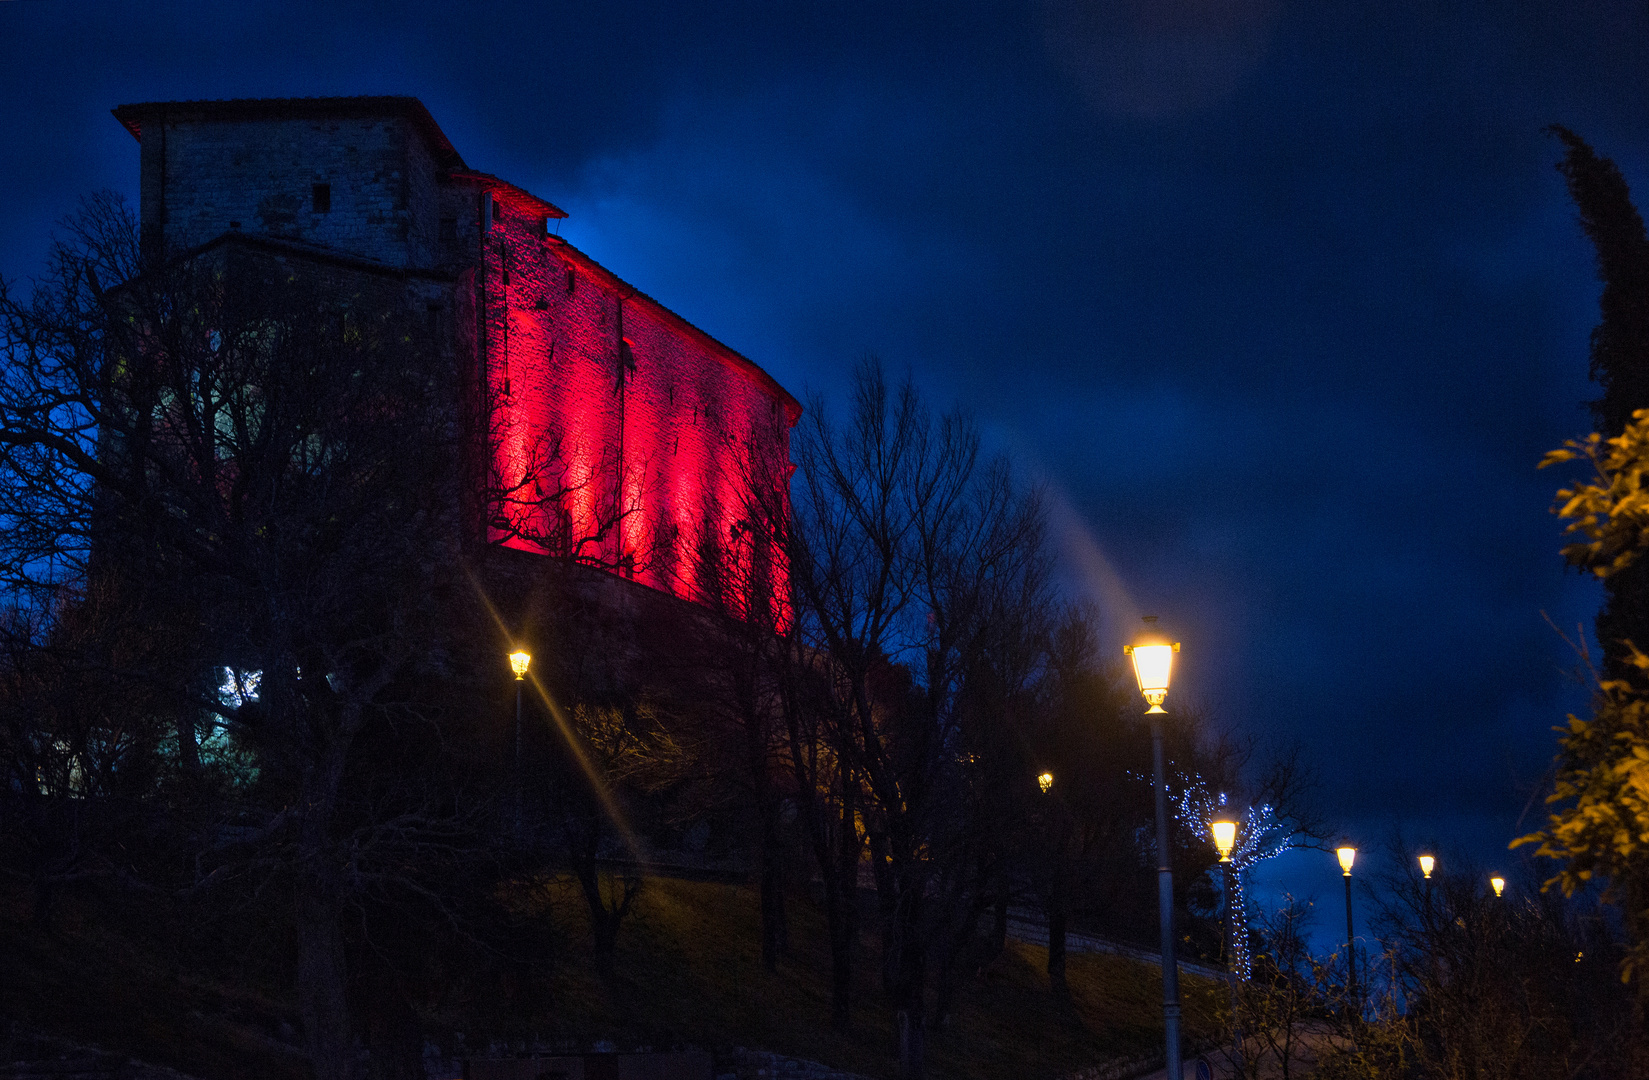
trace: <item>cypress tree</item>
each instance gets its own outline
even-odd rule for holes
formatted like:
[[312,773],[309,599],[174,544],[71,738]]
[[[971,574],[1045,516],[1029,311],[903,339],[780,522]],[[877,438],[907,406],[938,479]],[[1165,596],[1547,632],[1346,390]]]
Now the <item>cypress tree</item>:
[[[1575,133],[1556,124],[1547,130],[1564,143],[1567,153],[1557,166],[1579,211],[1580,225],[1596,250],[1602,286],[1599,323],[1592,332],[1590,342],[1590,375],[1603,392],[1590,406],[1597,428],[1606,438],[1620,435],[1636,409],[1649,408],[1649,236],[1622,174],[1612,160],[1600,156]],[[1649,650],[1649,563],[1640,562],[1606,579],[1606,600],[1597,618],[1597,633],[1604,652],[1605,676],[1618,678],[1626,673],[1624,640]]]

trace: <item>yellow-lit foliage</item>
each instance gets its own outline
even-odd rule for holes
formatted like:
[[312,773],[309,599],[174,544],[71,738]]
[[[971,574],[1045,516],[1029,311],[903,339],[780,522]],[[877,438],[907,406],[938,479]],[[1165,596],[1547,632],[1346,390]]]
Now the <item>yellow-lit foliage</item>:
[[[1625,678],[1602,679],[1590,721],[1571,715],[1559,734],[1558,773],[1548,803],[1555,806],[1545,829],[1517,839],[1512,846],[1538,842],[1537,854],[1559,860],[1562,870],[1545,885],[1558,885],[1568,894],[1595,879],[1607,884],[1610,898],[1627,906],[1628,918],[1641,927],[1648,919],[1642,885],[1649,872],[1649,692],[1649,658],[1630,641],[1624,643],[1631,669]],[[1649,410],[1637,410],[1621,436],[1605,439],[1596,433],[1548,454],[1540,467],[1583,459],[1593,464],[1594,479],[1559,490],[1553,512],[1568,520],[1567,533],[1583,538],[1562,549],[1568,561],[1604,579],[1632,565],[1649,546],[1649,494],[1644,485],[1649,467]],[[1623,966],[1623,978],[1630,978],[1634,968],[1649,963],[1649,936],[1634,932],[1634,950]]]
[[[1561,805],[1543,830],[1517,839],[1512,846],[1538,842],[1537,854],[1559,860],[1563,868],[1546,886],[1559,885],[1566,894],[1597,878],[1610,884],[1612,900],[1630,903],[1623,886],[1649,869],[1649,700],[1641,688],[1626,680],[1603,680],[1592,720],[1570,716],[1567,728],[1560,728],[1559,770],[1548,803]],[[1629,643],[1631,664],[1649,678],[1649,657]],[[1630,957],[1622,974],[1629,978],[1634,963],[1644,963],[1644,956]],[[1628,913],[1641,919],[1643,912]]]
[[1562,548],[1567,560],[1603,579],[1631,565],[1649,546],[1649,492],[1645,486],[1645,475],[1649,470],[1649,409],[1634,411],[1632,421],[1619,436],[1607,439],[1596,433],[1566,443],[1564,448],[1549,452],[1541,463],[1541,468],[1582,459],[1592,462],[1595,477],[1589,482],[1577,482],[1558,491],[1553,511],[1569,521],[1565,532],[1585,538]]

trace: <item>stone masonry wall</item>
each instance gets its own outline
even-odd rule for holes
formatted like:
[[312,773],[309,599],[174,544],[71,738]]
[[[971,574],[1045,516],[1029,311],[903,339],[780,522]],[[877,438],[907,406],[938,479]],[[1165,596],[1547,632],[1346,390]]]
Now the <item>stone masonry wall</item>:
[[[782,568],[751,542],[747,505],[748,477],[775,493],[787,483],[789,428],[796,418],[770,380],[741,358],[688,328],[658,304],[612,277],[580,252],[545,232],[542,219],[506,205],[485,243],[484,316],[489,373],[503,435],[500,466],[507,476],[559,443],[563,481],[571,490],[564,527],[576,539],[593,537],[618,506],[628,513],[615,532],[586,551],[625,565],[633,579],[685,598],[730,604],[736,609],[749,589],[743,578],[782,575]],[[713,581],[703,554],[714,548],[737,565],[738,582]],[[536,530],[553,533],[558,523],[541,520]]]
[[[330,246],[395,266],[423,265],[436,231],[432,162],[410,124],[400,117],[340,118],[324,119],[172,119],[150,123],[142,139],[143,217],[153,223],[163,213],[165,242],[174,250],[200,245],[233,228]],[[318,183],[330,186],[330,210],[318,214],[313,207],[313,186]],[[424,198],[417,202],[411,198],[415,172]]]

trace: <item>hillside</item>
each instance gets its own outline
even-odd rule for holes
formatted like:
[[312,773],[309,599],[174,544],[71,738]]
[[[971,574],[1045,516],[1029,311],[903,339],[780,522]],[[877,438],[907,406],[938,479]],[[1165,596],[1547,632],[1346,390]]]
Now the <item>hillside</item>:
[[[738,1046],[769,1050],[876,1077],[891,1076],[895,1035],[878,990],[874,932],[866,932],[858,960],[859,1004],[850,1033],[830,1030],[828,964],[822,918],[810,905],[791,900],[791,953],[772,976],[760,967],[754,895],[744,886],[652,878],[622,932],[613,977],[598,978],[586,950],[582,903],[565,882],[550,882],[521,901],[554,926],[555,956],[517,958],[516,976],[452,986],[423,1015],[429,1038],[448,1056],[529,1045],[612,1043],[620,1048],[692,1044],[722,1051]],[[214,1080],[289,1080],[305,1073],[285,993],[190,969],[183,949],[135,906],[86,896],[63,904],[51,935],[23,921],[27,907],[13,894],[0,916],[0,953],[6,954],[0,1008],[7,1019]],[[972,1080],[1038,1080],[1105,1063],[1149,1057],[1160,1044],[1160,981],[1155,967],[1122,957],[1080,953],[1070,957],[1071,1007],[1060,1007],[1046,990],[1043,949],[1012,942],[1002,957],[961,989],[950,1025],[929,1035],[931,1075]],[[1218,984],[1188,976],[1184,981],[1189,1039],[1207,1036],[1222,992]],[[250,937],[243,944],[249,955],[278,948],[280,942]]]

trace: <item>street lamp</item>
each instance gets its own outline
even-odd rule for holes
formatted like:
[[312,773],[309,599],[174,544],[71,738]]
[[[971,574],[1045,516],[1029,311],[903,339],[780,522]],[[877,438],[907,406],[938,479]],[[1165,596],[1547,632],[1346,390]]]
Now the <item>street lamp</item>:
[[1052,772],[1048,771],[1041,772],[1037,779],[1041,791],[1045,795],[1051,788],[1054,781],[1054,776]]
[[514,787],[516,828],[520,827],[522,807],[520,764],[522,736],[522,692],[524,680],[531,661],[530,653],[519,649],[509,654],[508,659],[517,684],[514,739]]
[[1505,879],[1499,876],[1495,876],[1490,879],[1491,885],[1497,898],[1501,897],[1505,886]]
[[1131,645],[1125,646],[1124,652],[1131,657],[1140,690],[1148,705],[1146,715],[1150,718],[1153,752],[1161,941],[1161,959],[1164,997],[1166,1075],[1176,1080],[1182,1076],[1179,1033],[1180,1009],[1175,935],[1173,917],[1173,892],[1169,842],[1163,740],[1160,717],[1166,713],[1162,706],[1169,686],[1174,654],[1179,651],[1179,644],[1170,642],[1156,631],[1156,616],[1145,616],[1145,632]]
[[1422,915],[1427,945],[1428,960],[1434,979],[1436,966],[1435,947],[1436,936],[1433,932],[1433,918],[1432,875],[1437,860],[1430,854],[1420,854],[1418,860],[1423,876],[1423,895],[1424,903]]
[[1347,839],[1336,848],[1336,854],[1343,873],[1345,884],[1348,961],[1348,993],[1354,1008],[1361,1009],[1357,1005],[1357,981],[1353,923],[1352,902],[1351,873],[1357,850]]
[[1236,918],[1234,909],[1236,869],[1231,858],[1239,825],[1234,819],[1222,816],[1210,822],[1210,830],[1214,844],[1220,855],[1225,903],[1225,927],[1227,942],[1227,968],[1231,999],[1233,1042],[1233,1061],[1241,1064],[1243,1038],[1240,1026],[1238,975],[1236,969],[1238,950]]

